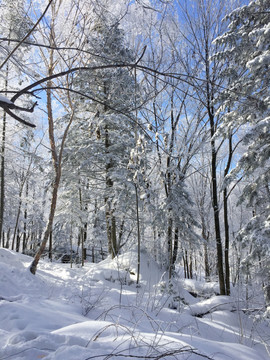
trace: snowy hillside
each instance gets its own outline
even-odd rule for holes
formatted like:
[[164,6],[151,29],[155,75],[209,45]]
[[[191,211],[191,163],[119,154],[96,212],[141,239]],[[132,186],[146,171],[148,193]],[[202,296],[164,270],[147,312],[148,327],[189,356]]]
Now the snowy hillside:
[[[28,268],[32,258],[4,249],[0,249],[0,359],[23,359],[27,360],[40,359],[74,360],[107,359],[171,359],[259,360],[269,360],[270,342],[270,327],[265,320],[254,321],[247,312],[238,311],[246,306],[240,300],[240,295],[229,297],[212,295],[211,299],[196,298],[183,288],[201,293],[204,285],[200,282],[180,280],[174,284],[173,290],[166,287],[162,273],[154,262],[149,260],[146,254],[142,254],[142,268],[140,287],[136,287],[136,253],[131,251],[113,260],[107,259],[98,264],[87,263],[84,268],[58,263],[41,262],[36,276],[32,275]],[[208,284],[208,291],[212,289],[213,294],[213,286]]]

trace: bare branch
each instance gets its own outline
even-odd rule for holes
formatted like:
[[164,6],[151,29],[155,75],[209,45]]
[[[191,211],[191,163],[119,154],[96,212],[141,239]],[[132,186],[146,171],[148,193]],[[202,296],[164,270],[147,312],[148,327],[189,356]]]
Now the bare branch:
[[15,119],[20,122],[23,123],[23,124],[34,128],[35,127],[37,126],[33,124],[28,122],[23,119],[19,117],[8,109],[7,107],[5,110],[7,114],[8,114]]

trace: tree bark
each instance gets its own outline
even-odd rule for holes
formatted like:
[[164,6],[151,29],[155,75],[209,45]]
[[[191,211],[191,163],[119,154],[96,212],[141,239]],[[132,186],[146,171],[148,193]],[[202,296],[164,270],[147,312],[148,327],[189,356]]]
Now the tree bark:
[[207,236],[206,237],[205,230],[203,230],[202,235],[202,236],[204,240],[204,255],[205,273],[205,280],[206,282],[210,281],[210,270],[208,254],[208,241],[209,235]]
[[19,252],[20,250],[20,242],[21,238],[20,234],[19,229],[17,229],[16,244],[16,252]]
[[[106,193],[105,199],[106,211],[105,211],[107,231],[108,246],[108,250],[112,257],[113,258],[117,255],[118,251],[117,247],[116,226],[116,221],[112,207],[112,206],[109,202],[109,196],[110,196],[113,189],[113,182],[111,178],[109,173],[112,168],[112,166],[111,161],[108,161],[106,165]],[[105,147],[106,153],[108,156],[109,152],[110,143],[109,138],[109,131],[107,126],[105,126]]]
[[[23,234],[23,238],[22,253],[24,254],[26,250],[27,246],[27,219],[28,215],[27,206],[27,201],[25,204],[24,213],[24,217]],[[28,196],[28,189],[29,191],[28,181],[26,184],[26,199]]]
[[137,253],[137,278],[136,282],[138,286],[139,283],[140,271],[141,256],[141,246],[140,229],[139,210],[138,191],[137,186],[135,183],[135,188],[136,204],[136,208],[137,226],[137,242],[138,246]]
[[[228,209],[228,197],[227,188],[225,187],[223,191],[223,199],[224,217],[225,239],[224,257],[225,265],[225,279],[226,291],[226,295],[230,295],[230,274],[229,253],[230,241],[229,230]],[[232,147],[232,137],[230,134],[229,139],[229,151],[227,163],[226,167],[224,171],[224,178],[226,177],[229,172],[229,171],[231,164],[233,152]]]
[[179,244],[179,232],[178,228],[175,228],[174,239],[173,254],[172,261],[173,267],[175,264],[177,259]]
[[4,112],[3,119],[2,137],[1,154],[1,184],[0,197],[1,195],[0,204],[0,244],[3,230],[4,208],[5,204],[5,152],[6,132],[6,112]]
[[225,289],[225,285],[223,265],[223,254],[221,236],[220,228],[219,213],[218,195],[217,184],[217,155],[215,147],[215,140],[213,139],[214,133],[214,118],[211,113],[210,113],[211,135],[212,136],[211,141],[211,149],[212,149],[211,153],[212,157],[211,162],[212,187],[212,197],[213,195],[212,204],[214,212],[214,220],[216,240],[217,262],[218,275],[219,279],[220,295],[225,295],[226,293]]
[[[3,231],[4,210],[5,204],[5,158],[6,138],[6,115],[7,117],[6,111],[4,111],[3,118],[2,136],[1,153],[1,182],[0,197],[1,195],[0,202],[0,245],[1,243],[1,239]],[[5,91],[7,91],[8,85],[8,79],[9,67],[7,63],[6,73],[5,86]],[[4,94],[7,95],[7,93]]]
[[217,261],[218,276],[219,278],[220,295],[226,295],[225,284],[223,264],[223,255],[221,235],[220,229],[219,210],[218,194],[217,173],[217,153],[215,141],[214,136],[216,132],[216,124],[214,115],[213,98],[213,89],[211,85],[210,74],[209,44],[208,43],[209,40],[206,36],[205,41],[205,55],[206,63],[205,61],[206,71],[206,84],[207,106],[207,110],[210,124],[211,144],[211,168],[212,190],[212,203],[214,214],[214,220],[216,241]]
[[52,263],[52,251],[53,239],[52,232],[50,232],[49,239],[49,258]]

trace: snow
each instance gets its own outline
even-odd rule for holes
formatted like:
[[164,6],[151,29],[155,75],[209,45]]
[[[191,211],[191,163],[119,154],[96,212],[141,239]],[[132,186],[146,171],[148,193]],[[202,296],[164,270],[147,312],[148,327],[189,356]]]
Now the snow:
[[11,104],[13,104],[13,102],[11,101],[6,97],[2,95],[0,95],[0,102]]
[[[266,320],[255,321],[251,316],[241,310],[245,305],[235,296],[216,296],[215,284],[183,279],[174,280],[174,291],[169,295],[165,276],[154,261],[145,252],[141,252],[141,263],[140,286],[136,286],[137,256],[134,249],[113,260],[107,259],[98,264],[86,263],[85,267],[75,266],[71,269],[69,264],[53,263],[41,259],[36,276],[32,275],[28,269],[33,258],[0,248],[0,359],[30,360],[34,359],[73,360],[100,359],[155,359],[188,359],[192,360],[208,358],[218,360],[269,360],[270,338],[270,327]],[[199,293],[200,297],[195,298],[188,291]],[[211,297],[206,299],[207,288]]]

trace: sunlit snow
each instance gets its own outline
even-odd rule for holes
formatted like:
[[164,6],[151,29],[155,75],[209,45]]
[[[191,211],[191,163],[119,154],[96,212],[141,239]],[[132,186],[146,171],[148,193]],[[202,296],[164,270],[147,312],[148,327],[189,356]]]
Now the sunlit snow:
[[[35,276],[30,273],[29,268],[32,258],[4,249],[0,249],[0,359],[23,359],[27,360],[42,359],[75,360],[98,359],[178,359],[253,360],[269,360],[270,338],[270,327],[266,320],[254,321],[244,310],[244,305],[236,295],[231,297],[217,296],[211,290],[215,284],[207,284],[211,298],[193,297],[187,290],[202,292],[203,282],[180,279],[175,280],[173,298],[165,289],[165,276],[154,261],[144,253],[140,254],[142,263],[140,281],[140,287],[136,286],[136,251],[131,251],[113,260],[107,259],[98,264],[86,263],[85,267],[59,263],[52,263],[42,260]],[[172,298],[177,306],[173,307]]]

